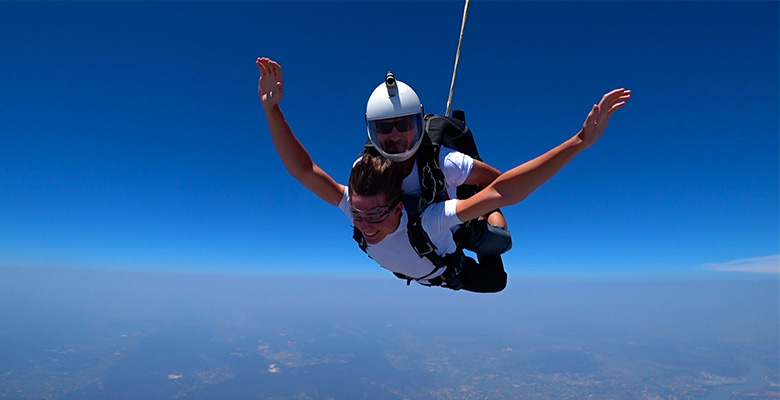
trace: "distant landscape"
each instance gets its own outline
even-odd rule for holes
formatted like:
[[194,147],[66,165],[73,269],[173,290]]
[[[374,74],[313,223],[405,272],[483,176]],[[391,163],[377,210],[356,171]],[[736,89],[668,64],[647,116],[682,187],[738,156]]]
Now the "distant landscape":
[[749,280],[583,281],[555,279],[514,279],[504,293],[487,296],[406,285],[394,278],[281,277],[201,275],[141,272],[105,272],[0,268],[0,311],[4,321],[0,329],[0,399],[10,399],[520,399],[779,399],[779,286],[777,279]]

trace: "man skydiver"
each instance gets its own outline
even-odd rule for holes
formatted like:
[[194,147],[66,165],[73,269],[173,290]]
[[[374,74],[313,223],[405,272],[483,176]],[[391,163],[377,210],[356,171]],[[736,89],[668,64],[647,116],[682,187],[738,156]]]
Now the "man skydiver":
[[436,247],[437,255],[451,260],[446,265],[439,265],[417,255],[407,236],[407,222],[409,218],[400,199],[403,173],[395,163],[372,156],[366,155],[353,165],[349,188],[338,183],[313,162],[286,122],[278,104],[283,94],[281,67],[270,59],[258,58],[257,64],[261,74],[258,84],[258,95],[263,108],[274,145],[288,172],[306,187],[328,203],[341,208],[365,237],[368,255],[385,268],[411,277],[420,284],[481,292],[495,292],[503,290],[506,284],[506,274],[502,271],[487,271],[470,258],[458,253],[450,229],[463,222],[476,218],[492,210],[519,202],[552,177],[581,151],[595,143],[602,134],[612,113],[623,106],[630,97],[630,90],[616,89],[604,95],[599,103],[593,106],[579,132],[561,144],[542,155],[502,174],[483,190],[465,200],[454,199],[432,204],[420,216],[421,225]]
[[[384,82],[376,87],[371,94],[367,103],[365,118],[369,140],[376,154],[398,164],[404,175],[403,186],[403,194],[418,199],[418,204],[422,204],[419,200],[422,193],[421,180],[427,179],[419,171],[420,146],[424,141],[424,113],[423,106],[417,93],[407,84],[396,79],[392,72],[388,72]],[[457,198],[457,187],[461,185],[472,185],[480,189],[490,184],[501,173],[498,169],[458,151],[441,146],[436,164],[426,164],[429,170],[433,167],[440,169],[443,176],[442,189],[446,196],[434,200],[439,201]],[[507,227],[506,221],[501,213],[491,211],[486,217],[469,225],[468,238],[464,244],[466,249],[473,251],[479,255],[499,255],[509,250],[512,246],[511,235]],[[436,186],[434,175],[428,175],[427,180]],[[500,257],[490,258],[491,262],[501,263]],[[424,204],[412,211],[420,211],[428,204]],[[425,154],[433,160],[433,155],[426,151]]]

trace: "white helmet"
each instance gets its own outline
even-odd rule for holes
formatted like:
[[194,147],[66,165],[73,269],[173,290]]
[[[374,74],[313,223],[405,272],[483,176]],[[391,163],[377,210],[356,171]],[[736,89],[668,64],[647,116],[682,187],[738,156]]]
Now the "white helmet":
[[[365,117],[369,139],[373,145],[383,157],[398,162],[407,160],[418,150],[423,138],[423,107],[418,96],[412,88],[400,81],[396,81],[392,72],[388,72],[384,83],[377,86],[370,96],[367,104]],[[393,132],[397,133],[391,136]]]

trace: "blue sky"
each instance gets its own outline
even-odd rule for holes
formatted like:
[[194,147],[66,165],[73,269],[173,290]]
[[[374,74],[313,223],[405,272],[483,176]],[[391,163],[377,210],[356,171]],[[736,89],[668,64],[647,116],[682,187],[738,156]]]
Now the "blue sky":
[[[281,105],[292,127],[318,164],[343,183],[365,137],[363,114],[367,97],[389,69],[418,92],[428,112],[444,113],[463,9],[463,2],[1,2],[0,34],[3,38],[0,111],[0,266],[29,266],[307,274],[364,274],[386,276],[353,244],[349,221],[336,209],[317,199],[287,174],[273,149],[256,93],[256,56],[267,56],[283,64],[286,95]],[[634,92],[629,104],[614,115],[604,137],[525,201],[505,210],[516,245],[504,258],[510,276],[544,275],[567,276],[743,276],[731,270],[780,270],[780,179],[778,2],[474,2],[470,6],[453,103],[465,111],[484,159],[503,171],[540,154],[576,133],[590,108],[607,90],[625,86]]]

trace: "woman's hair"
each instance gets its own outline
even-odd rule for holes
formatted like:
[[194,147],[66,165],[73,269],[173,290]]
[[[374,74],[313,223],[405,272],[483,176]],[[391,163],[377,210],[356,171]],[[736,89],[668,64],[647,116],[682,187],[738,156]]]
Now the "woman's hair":
[[387,205],[392,207],[401,200],[402,192],[402,183],[403,179],[402,172],[393,161],[384,159],[380,156],[364,153],[362,157],[353,165],[349,180],[349,187],[350,195],[369,196],[384,195]]

